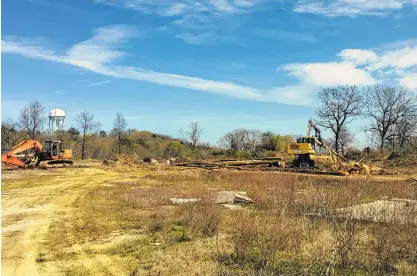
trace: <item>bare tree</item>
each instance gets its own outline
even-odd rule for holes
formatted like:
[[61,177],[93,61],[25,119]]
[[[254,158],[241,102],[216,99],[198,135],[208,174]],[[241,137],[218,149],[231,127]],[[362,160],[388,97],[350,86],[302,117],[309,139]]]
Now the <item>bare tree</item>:
[[121,154],[121,148],[122,140],[127,124],[126,120],[123,116],[122,113],[117,113],[116,116],[114,123],[114,130],[117,137],[118,150],[118,154]]
[[[343,155],[345,154],[347,149],[352,146],[355,140],[355,137],[352,132],[347,129],[346,127],[342,127],[342,128],[339,135],[339,146],[341,154]],[[330,142],[334,144],[335,144],[334,139],[331,139]]]
[[225,134],[219,141],[219,145],[230,150],[235,151],[241,151],[254,152],[257,146],[261,144],[261,133],[259,130],[237,129],[233,131]]
[[20,117],[20,124],[22,128],[26,131],[30,139],[35,139],[38,132],[42,129],[44,121],[45,120],[43,114],[45,108],[44,107],[39,101],[35,100],[31,102],[21,110]]
[[394,130],[395,126],[403,120],[409,120],[417,115],[417,100],[414,94],[403,87],[393,87],[386,85],[375,85],[367,88],[366,90],[365,103],[364,101],[365,108],[364,115],[371,120],[370,124],[365,130],[374,135],[381,151],[385,149],[386,143],[390,137],[390,133]]
[[200,142],[200,137],[203,130],[200,127],[198,123],[199,122],[191,122],[189,125],[189,131],[185,132],[181,128],[179,131],[183,139],[188,142],[191,148],[194,149]]
[[2,121],[1,126],[1,146],[3,149],[6,148],[10,148],[17,144],[19,140],[18,126],[16,122],[15,122],[10,118],[5,121]]
[[356,117],[361,114],[362,98],[359,89],[355,86],[341,86],[334,88],[326,88],[319,92],[319,98],[321,101],[321,106],[317,111],[317,115],[319,118],[318,124],[332,131],[334,135],[334,148],[338,153],[340,149],[340,137],[342,129]]
[[229,132],[219,139],[218,144],[222,147],[232,151],[238,151],[239,149],[239,145],[237,137],[235,133],[233,132]]
[[81,158],[84,159],[86,158],[87,148],[89,140],[91,139],[100,126],[100,123],[94,121],[94,115],[86,111],[84,111],[77,115],[75,119],[76,122],[81,135]]
[[417,116],[407,116],[398,120],[398,121],[392,128],[387,136],[387,145],[391,150],[404,149],[408,149],[415,146],[415,139],[417,136]]

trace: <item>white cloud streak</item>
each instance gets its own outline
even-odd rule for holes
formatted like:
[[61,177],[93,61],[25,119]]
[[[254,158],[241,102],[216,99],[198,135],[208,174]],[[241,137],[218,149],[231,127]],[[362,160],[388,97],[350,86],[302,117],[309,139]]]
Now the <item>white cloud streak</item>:
[[16,41],[2,40],[2,52],[18,54],[30,58],[45,60],[68,64],[82,68],[100,74],[117,78],[124,78],[150,82],[158,84],[185,88],[213,93],[225,94],[237,98],[259,100],[263,100],[263,95],[256,89],[228,82],[208,80],[200,78],[152,71],[140,68],[118,65],[114,62],[125,56],[125,53],[115,48],[128,38],[134,35],[131,28],[127,26],[118,25],[95,29],[93,37],[80,43],[76,44],[69,49],[66,55],[59,55],[52,51],[44,49],[38,46],[30,45]]
[[317,85],[329,86],[346,85],[370,85],[375,83],[375,81],[369,72],[356,68],[353,64],[345,63],[317,63],[295,64],[290,64],[283,67],[284,70],[288,71],[290,75],[295,77],[307,83],[311,83]]
[[299,0],[294,9],[295,12],[304,13],[309,13],[331,17],[346,16],[353,17],[361,15],[365,15],[382,16],[394,11],[403,9],[407,5],[417,5],[417,0],[332,0],[328,1],[322,0]]
[[417,73],[413,74],[410,74],[405,77],[404,77],[400,79],[400,84],[407,87],[411,89],[417,89]]
[[232,26],[239,27],[237,15],[239,15],[253,12],[258,4],[272,0],[184,0],[180,1],[164,0],[93,0],[96,4],[109,5],[139,12],[143,14],[150,14],[165,17],[164,21],[170,21],[163,26],[159,26],[158,30],[168,33],[172,33],[174,37],[182,39],[185,43],[194,44],[205,44],[209,45],[221,42],[236,42],[235,38],[230,39],[235,33]]
[[90,84],[90,86],[99,86],[104,85],[108,83],[111,83],[111,81],[101,81],[103,82],[98,82]]
[[386,76],[391,76],[398,80],[398,82],[408,88],[412,89],[416,88],[415,70],[417,72],[417,41],[413,40],[409,40],[402,43],[397,43],[383,49],[370,50],[368,49],[346,49],[341,51],[338,55],[340,60],[335,62],[321,63],[302,63],[288,64],[279,68],[285,70],[292,76],[298,79],[304,83],[309,83],[315,85],[327,86],[340,85],[368,85],[376,83],[378,79],[382,79]]
[[[345,85],[365,85],[377,82],[372,74],[381,74],[389,69],[393,70],[401,83],[411,88],[415,86],[415,76],[410,76],[408,70],[414,70],[417,63],[415,52],[415,45],[407,45],[400,48],[385,50],[381,52],[358,49],[345,49],[338,54],[340,61],[324,63],[302,63],[288,64],[280,67],[289,76],[299,80],[299,83],[294,85],[261,89],[237,84],[232,82],[211,80],[195,77],[160,72],[123,65],[118,62],[127,55],[121,48],[128,39],[136,35],[135,29],[124,25],[116,25],[96,29],[92,37],[69,48],[67,52],[61,55],[51,50],[45,49],[32,43],[11,39],[2,40],[2,52],[21,55],[30,58],[68,64],[99,74],[116,78],[122,78],[148,82],[157,84],[190,89],[200,91],[225,95],[236,98],[249,100],[278,102],[297,105],[312,105],[315,101],[315,94],[322,86]],[[106,81],[93,85],[100,85],[110,82]]]

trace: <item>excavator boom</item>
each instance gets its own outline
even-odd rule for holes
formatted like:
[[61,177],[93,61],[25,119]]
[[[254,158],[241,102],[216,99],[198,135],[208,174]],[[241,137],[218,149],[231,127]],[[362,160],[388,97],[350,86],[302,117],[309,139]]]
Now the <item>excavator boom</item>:
[[39,141],[33,140],[27,140],[23,141],[17,145],[11,148],[11,150],[1,155],[1,162],[6,164],[19,166],[20,167],[25,168],[26,164],[14,155],[15,155],[27,150],[33,150],[36,152],[34,153],[39,153],[43,151],[43,147],[41,143]]
[[5,154],[10,155],[14,155],[22,152],[26,150],[32,149],[36,152],[41,152],[43,151],[43,147],[42,145],[39,141],[35,140],[25,140],[13,147],[12,147],[10,151]]

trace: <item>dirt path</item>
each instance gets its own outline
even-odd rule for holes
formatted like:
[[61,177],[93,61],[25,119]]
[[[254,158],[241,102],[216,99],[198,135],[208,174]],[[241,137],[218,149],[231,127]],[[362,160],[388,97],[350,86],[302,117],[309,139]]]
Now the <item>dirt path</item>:
[[[86,183],[79,177],[71,177],[68,172],[60,170],[55,170],[50,173],[39,172],[35,171],[22,173],[21,178],[16,177],[16,172],[6,172],[2,174],[4,180],[2,187],[2,275],[55,275],[60,273],[50,266],[42,264],[43,242],[50,226],[52,222],[60,219],[71,212],[71,204],[81,195],[87,191],[89,185],[96,185],[93,183]],[[35,183],[36,179],[43,183]],[[74,170],[71,174],[78,173]],[[7,180],[13,178],[13,182]]]

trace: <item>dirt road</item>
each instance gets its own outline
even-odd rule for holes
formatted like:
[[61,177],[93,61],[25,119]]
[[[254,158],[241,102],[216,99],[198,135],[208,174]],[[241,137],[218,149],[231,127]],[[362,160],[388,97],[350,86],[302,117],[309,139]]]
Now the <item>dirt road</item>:
[[[73,169],[65,171],[65,169],[58,169],[51,171],[10,171],[2,173],[2,275],[57,275],[62,274],[62,269],[53,264],[45,261],[45,239],[51,224],[71,215],[72,209],[71,205],[74,201],[100,182],[92,179],[102,179],[103,171],[98,169]],[[92,176],[89,182],[88,175]],[[79,253],[83,253],[80,248]],[[85,260],[87,264],[90,260]]]

